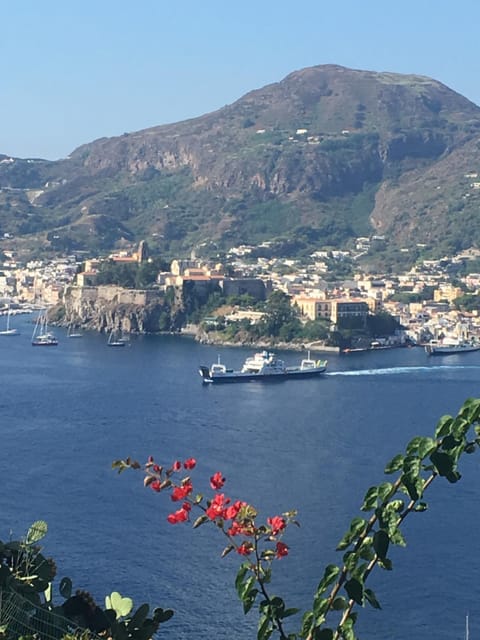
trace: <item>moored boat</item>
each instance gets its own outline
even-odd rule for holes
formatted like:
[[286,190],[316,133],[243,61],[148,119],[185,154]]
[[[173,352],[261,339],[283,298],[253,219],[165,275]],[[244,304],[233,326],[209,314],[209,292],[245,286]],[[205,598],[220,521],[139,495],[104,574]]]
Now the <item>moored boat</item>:
[[31,342],[32,346],[58,346],[58,340],[52,332],[48,330],[47,316],[45,311],[40,311],[39,315],[36,322],[32,336]]
[[298,366],[286,366],[283,360],[279,359],[274,353],[264,350],[247,358],[240,370],[229,369],[219,361],[209,367],[200,365],[199,372],[204,383],[255,381],[278,379],[315,377],[325,372],[327,367],[327,360],[312,360],[309,353],[307,358],[302,359]]
[[7,317],[6,328],[2,330],[0,330],[0,336],[14,336],[19,335],[19,330],[10,326],[11,308],[10,304],[9,302],[7,313]]
[[112,330],[109,335],[108,341],[107,342],[107,346],[112,347],[125,347],[128,341],[128,339],[122,336],[117,334],[115,330]]
[[470,352],[480,350],[480,342],[473,340],[468,340],[452,338],[447,337],[442,340],[432,340],[427,344],[425,346],[425,350],[428,355],[447,355]]

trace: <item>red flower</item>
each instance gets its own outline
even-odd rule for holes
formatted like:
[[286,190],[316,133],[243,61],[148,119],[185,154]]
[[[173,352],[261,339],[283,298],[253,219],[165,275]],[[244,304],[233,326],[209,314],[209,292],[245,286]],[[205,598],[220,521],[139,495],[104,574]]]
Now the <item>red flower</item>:
[[196,461],[194,458],[190,458],[186,460],[185,460],[183,464],[184,468],[187,469],[193,469],[196,465]]
[[222,488],[225,482],[225,478],[222,476],[221,472],[217,472],[211,477],[210,478],[210,485],[214,490],[218,490]]
[[267,522],[270,527],[271,527],[273,536],[274,535],[276,535],[285,529],[286,523],[284,519],[282,517],[278,516],[274,516],[273,518],[267,518]]
[[188,512],[189,511],[184,508],[182,508],[167,516],[167,521],[172,524],[175,524],[180,522],[187,521],[189,516]]
[[178,460],[173,463],[172,468],[173,471],[178,471],[180,470],[182,466],[180,460],[179,462]]
[[284,543],[280,541],[276,543],[276,556],[277,558],[281,558],[287,556],[289,551],[289,547]]
[[238,500],[233,503],[233,504],[226,508],[225,513],[225,518],[228,519],[234,519],[238,514],[240,510],[243,506],[246,506],[246,503],[239,500]]
[[238,554],[243,555],[248,555],[252,552],[252,548],[251,544],[247,543],[242,543],[236,550]]
[[171,501],[177,501],[184,500],[193,490],[193,485],[189,482],[185,482],[182,486],[174,487],[171,494]]
[[216,494],[210,503],[208,507],[205,512],[209,519],[214,520],[217,518],[221,518],[225,517],[225,504],[228,500],[228,498],[226,502],[224,494]]
[[155,480],[150,483],[150,485],[151,489],[157,492],[160,492],[161,488],[161,483],[159,480]]

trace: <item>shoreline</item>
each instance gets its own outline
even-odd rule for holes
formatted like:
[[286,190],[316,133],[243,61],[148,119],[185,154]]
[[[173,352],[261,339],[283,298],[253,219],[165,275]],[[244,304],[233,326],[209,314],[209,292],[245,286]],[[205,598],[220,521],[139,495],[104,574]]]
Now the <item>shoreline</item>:
[[292,351],[309,351],[329,353],[340,353],[341,351],[339,347],[325,345],[318,342],[304,343],[283,342],[259,341],[249,342],[243,341],[231,341],[212,338],[210,333],[201,335],[196,327],[191,325],[181,330],[180,335],[194,339],[202,344],[215,346],[230,347],[239,347],[257,349]]

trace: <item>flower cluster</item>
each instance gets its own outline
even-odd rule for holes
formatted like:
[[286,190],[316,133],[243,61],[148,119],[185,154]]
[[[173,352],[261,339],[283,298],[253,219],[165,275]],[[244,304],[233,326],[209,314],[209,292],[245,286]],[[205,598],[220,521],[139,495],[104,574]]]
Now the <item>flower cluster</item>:
[[[232,500],[221,491],[227,481],[219,470],[209,478],[209,484],[214,493],[210,499],[204,500],[202,495],[193,496],[193,483],[188,475],[175,482],[174,476],[182,471],[191,471],[196,467],[196,461],[193,457],[182,461],[176,459],[168,469],[158,465],[151,455],[145,465],[144,484],[157,493],[168,489],[172,502],[182,502],[181,507],[167,516],[168,523],[173,524],[190,521],[190,515],[194,505],[204,513],[194,522],[194,528],[209,521],[218,526],[229,539],[230,544],[225,550],[223,555],[233,550],[245,557],[255,552],[261,560],[270,561],[273,557],[282,558],[288,555],[290,547],[279,539],[283,534],[289,522],[293,522],[294,512],[267,518],[267,524],[258,527],[256,523],[257,512],[254,507],[241,500]],[[267,549],[260,551],[258,544],[262,541],[270,544]]]

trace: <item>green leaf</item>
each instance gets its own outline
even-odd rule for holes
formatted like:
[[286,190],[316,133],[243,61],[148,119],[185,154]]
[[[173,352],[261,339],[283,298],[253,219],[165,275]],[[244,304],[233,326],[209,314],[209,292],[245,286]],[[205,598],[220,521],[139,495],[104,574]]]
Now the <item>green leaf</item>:
[[118,618],[127,616],[133,608],[133,600],[127,597],[122,597],[119,592],[114,591],[110,595],[110,601],[111,607],[115,612]]
[[388,463],[387,464],[384,470],[385,475],[386,474],[390,474],[395,472],[402,468],[404,456],[402,454],[398,454]]
[[350,528],[350,532],[356,537],[357,536],[363,531],[367,523],[368,522],[364,519],[359,517],[355,517],[351,522]]
[[459,439],[463,439],[468,432],[470,427],[470,423],[461,416],[457,416],[454,421],[452,430],[452,434]]
[[344,564],[347,570],[351,572],[353,571],[357,564],[358,560],[358,556],[356,552],[350,551],[346,553],[345,553],[343,557]]
[[379,558],[383,560],[385,559],[387,554],[390,541],[387,532],[381,529],[376,531],[373,537],[373,546],[376,553]]
[[150,608],[148,604],[144,603],[137,610],[131,619],[128,625],[129,631],[136,628],[140,628],[146,620]]
[[391,493],[393,487],[392,483],[388,482],[386,482],[381,484],[378,488],[378,494],[379,498],[383,501],[388,498],[388,497]]
[[325,569],[323,577],[319,584],[317,588],[317,593],[323,593],[336,579],[340,572],[340,568],[336,565],[330,564]]
[[426,511],[428,507],[427,503],[423,502],[418,502],[420,503],[416,504],[413,510],[416,512],[421,512]]
[[209,520],[208,516],[207,516],[204,514],[202,514],[194,521],[193,526],[194,529],[197,528],[206,522],[210,521]]
[[440,476],[445,477],[453,471],[453,461],[450,455],[446,453],[440,451],[436,451],[431,454],[430,459],[434,465]]
[[378,494],[378,488],[375,486],[370,487],[365,495],[363,503],[361,507],[361,511],[368,511],[373,509],[377,506]]
[[385,505],[385,509],[389,511],[393,511],[397,513],[401,512],[404,508],[405,504],[403,500],[399,499],[394,499],[396,500],[391,500],[389,503]]
[[445,450],[451,450],[458,446],[461,442],[461,440],[456,439],[453,435],[449,435],[442,439],[441,444],[442,448]]
[[222,558],[229,554],[229,553],[235,549],[235,546],[231,544],[232,545],[229,545],[222,551],[221,556]]
[[300,633],[301,637],[304,638],[308,635],[312,627],[314,620],[314,615],[313,611],[309,611],[304,613],[302,620],[301,632]]
[[420,436],[416,436],[407,444],[406,451],[407,455],[411,455],[417,452],[418,449],[420,445],[422,439]]
[[365,589],[365,592],[364,592],[366,600],[368,601],[371,606],[377,609],[381,609],[381,607],[374,593],[371,589]]
[[401,531],[398,528],[393,531],[389,532],[389,536],[391,543],[400,546],[404,547],[406,546],[406,542],[404,537]]
[[250,592],[253,588],[256,581],[255,577],[256,576],[252,575],[241,585],[241,587],[238,593],[239,597],[243,603],[248,597]]
[[460,410],[459,414],[467,420],[471,424],[479,420],[480,418],[480,399],[476,398],[468,398],[464,403]]
[[336,598],[335,598],[332,604],[332,609],[337,611],[344,610],[346,609],[348,605],[348,601],[344,597],[340,596]]
[[60,581],[59,588],[59,592],[61,596],[65,599],[67,599],[71,597],[72,591],[72,582],[70,578],[66,577],[65,577]]
[[344,586],[349,598],[353,600],[357,603],[361,605],[363,604],[363,586],[356,578],[352,578],[346,582]]
[[379,559],[378,563],[379,564],[377,565],[386,570],[391,571],[393,567],[393,564],[391,560],[387,558],[383,558],[385,559]]
[[300,610],[299,608],[287,608],[289,609],[285,609],[282,613],[282,619],[284,619],[293,615],[297,614]]
[[260,619],[258,628],[257,633],[257,640],[268,640],[274,630],[270,628],[270,621],[268,617],[263,618],[265,619]]
[[403,468],[404,473],[412,482],[420,474],[421,466],[421,462],[419,458],[415,456],[407,456],[404,461]]
[[341,637],[345,640],[355,640],[355,635],[353,630],[354,616],[353,614],[348,618],[347,618],[341,626]]
[[323,628],[325,629],[317,629],[315,632],[314,636],[314,640],[332,640],[334,636],[334,633],[332,629],[328,628]]
[[428,437],[422,437],[420,443],[418,447],[418,454],[419,458],[423,460],[423,459],[429,455],[435,450],[437,446],[437,442],[433,439]]
[[316,621],[328,610],[330,600],[328,598],[322,597],[317,593],[315,596],[313,606],[313,611]]
[[156,607],[153,611],[152,617],[155,622],[159,624],[163,623],[169,620],[174,615],[174,611],[170,609],[164,609],[160,607]]
[[243,598],[243,603],[242,601],[244,614],[247,614],[250,610],[254,603],[259,592],[259,590],[255,588],[250,590],[248,594]]
[[440,438],[444,436],[449,434],[453,423],[453,419],[450,415],[446,415],[441,418],[438,423],[435,432],[435,437]]
[[348,531],[343,537],[338,544],[336,548],[337,552],[345,549],[349,547],[354,537],[351,532],[352,531]]
[[48,526],[46,522],[42,520],[38,520],[33,523],[30,527],[27,534],[26,540],[26,544],[30,545],[35,543],[42,539],[46,534],[48,530]]
[[368,561],[374,558],[373,543],[373,538],[369,536],[363,540],[358,553],[360,558]]
[[237,575],[235,581],[235,586],[237,593],[241,598],[240,593],[243,587],[243,583],[246,575],[249,570],[249,566],[248,563],[243,563],[240,567],[237,573]]
[[416,481],[412,481],[408,476],[404,475],[402,478],[402,483],[406,490],[410,498],[415,501],[419,499],[420,495],[421,495],[418,489],[418,484]]

